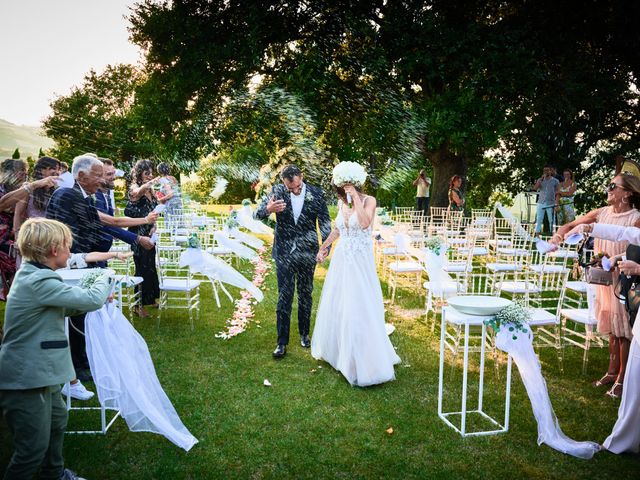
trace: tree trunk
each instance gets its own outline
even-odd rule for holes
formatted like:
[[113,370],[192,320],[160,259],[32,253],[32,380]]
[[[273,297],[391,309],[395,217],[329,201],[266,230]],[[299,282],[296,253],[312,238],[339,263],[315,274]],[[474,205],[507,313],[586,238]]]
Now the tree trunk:
[[427,155],[431,162],[433,170],[433,174],[431,190],[431,197],[430,206],[441,207],[449,206],[448,195],[449,183],[453,175],[459,175],[463,178],[462,188],[463,193],[466,189],[467,179],[467,162],[465,157],[457,155],[450,151],[446,142],[438,150],[430,151]]

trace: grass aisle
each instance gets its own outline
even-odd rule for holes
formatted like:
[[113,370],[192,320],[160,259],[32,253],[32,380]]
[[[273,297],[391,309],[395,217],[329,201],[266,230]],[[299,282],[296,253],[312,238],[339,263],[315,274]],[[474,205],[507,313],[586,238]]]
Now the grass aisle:
[[[90,479],[322,478],[492,478],[501,479],[524,478],[638,478],[638,457],[600,453],[592,462],[577,459],[536,444],[536,426],[527,396],[514,368],[510,432],[500,435],[463,439],[437,418],[438,339],[421,318],[421,301],[408,291],[401,291],[398,306],[389,310],[388,319],[398,328],[391,338],[404,363],[396,367],[397,381],[366,389],[353,388],[326,364],[317,362],[298,343],[295,319],[292,323],[292,341],[286,359],[274,361],[270,356],[275,344],[276,278],[273,270],[266,282],[265,300],[255,308],[259,324],[253,323],[245,333],[226,341],[214,338],[233,311],[228,301],[218,310],[208,285],[203,292],[201,318],[192,332],[185,315],[168,314],[158,328],[154,317],[135,321],[135,326],[146,339],[161,383],[188,429],[201,441],[188,454],[157,434],[132,433],[120,418],[106,436],[68,435],[65,439],[66,465]],[[581,374],[581,352],[566,350],[565,374],[560,374],[553,351],[542,351],[541,360],[554,408],[564,433],[575,439],[603,441],[616,419],[618,404],[588,384],[606,368],[606,351],[592,350],[588,377]],[[445,379],[448,384],[446,403],[453,410],[462,371],[448,359]],[[0,465],[6,465],[12,448],[4,422],[0,428]],[[486,375],[488,392],[504,389],[504,373],[496,378],[489,360]],[[82,422],[97,425],[97,417],[72,411],[69,428],[78,428]],[[504,404],[500,394],[487,394],[484,405],[498,416]],[[313,303],[317,307],[325,268],[318,270]],[[243,268],[248,277],[252,267],[246,263]],[[263,379],[268,379],[273,387],[263,387]]]

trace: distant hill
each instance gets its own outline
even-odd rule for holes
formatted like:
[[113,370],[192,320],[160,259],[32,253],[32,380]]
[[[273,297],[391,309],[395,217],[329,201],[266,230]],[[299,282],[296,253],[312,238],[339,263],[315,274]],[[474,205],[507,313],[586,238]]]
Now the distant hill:
[[19,148],[22,158],[25,159],[29,156],[36,158],[40,148],[45,150],[54,146],[55,142],[42,134],[40,127],[26,126],[22,126],[16,125],[4,120],[0,119],[0,160],[6,158],[10,158],[16,148]]

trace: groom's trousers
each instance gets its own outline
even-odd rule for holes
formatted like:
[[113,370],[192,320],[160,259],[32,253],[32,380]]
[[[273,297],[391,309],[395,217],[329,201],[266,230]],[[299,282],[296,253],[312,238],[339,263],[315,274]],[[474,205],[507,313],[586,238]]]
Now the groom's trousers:
[[315,256],[308,252],[297,254],[294,252],[285,258],[279,258],[276,263],[276,267],[279,295],[277,307],[277,324],[278,344],[287,345],[289,340],[291,313],[294,294],[297,285],[298,301],[298,328],[300,335],[309,335],[310,329],[310,321],[312,305],[313,279],[316,265]]

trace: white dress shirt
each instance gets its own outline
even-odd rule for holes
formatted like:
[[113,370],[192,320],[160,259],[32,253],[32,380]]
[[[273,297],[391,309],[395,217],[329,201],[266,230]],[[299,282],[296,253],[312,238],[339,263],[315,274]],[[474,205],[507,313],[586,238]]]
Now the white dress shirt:
[[306,184],[303,183],[299,196],[292,193],[290,195],[293,213],[294,218],[294,222],[297,224],[298,219],[301,213],[303,207],[306,191]]

